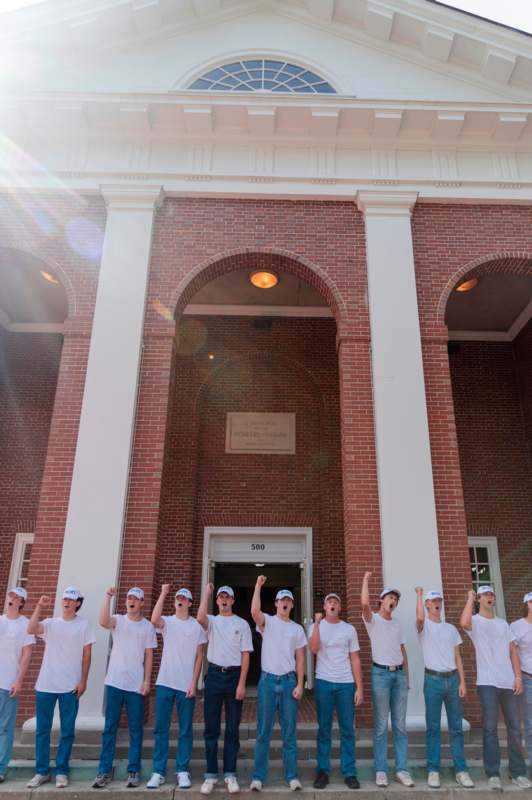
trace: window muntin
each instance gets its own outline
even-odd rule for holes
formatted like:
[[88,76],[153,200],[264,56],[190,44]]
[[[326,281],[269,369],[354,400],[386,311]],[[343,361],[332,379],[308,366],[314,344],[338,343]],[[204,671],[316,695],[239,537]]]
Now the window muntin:
[[259,91],[293,93],[301,93],[332,94],[336,93],[331,84],[321,77],[307,68],[283,61],[268,59],[248,59],[229,63],[212,69],[193,82],[188,88],[192,90],[215,91],[243,91],[248,92]]

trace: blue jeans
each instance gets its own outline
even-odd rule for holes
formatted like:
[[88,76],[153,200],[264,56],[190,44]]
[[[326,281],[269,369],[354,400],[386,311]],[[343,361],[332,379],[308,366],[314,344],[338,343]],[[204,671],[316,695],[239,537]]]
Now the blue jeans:
[[47,775],[50,770],[50,738],[55,706],[58,701],[60,720],[60,738],[56,758],[56,774],[69,775],[69,761],[74,740],[76,719],[79,705],[78,699],[73,692],[59,693],[53,693],[36,691],[36,738],[35,742],[36,774]]
[[123,705],[126,709],[129,729],[128,772],[141,772],[141,756],[143,737],[144,705],[144,698],[140,693],[122,690],[112,686],[106,686],[105,726],[102,734],[100,759],[98,772],[108,774],[112,771],[118,727]]
[[154,734],[153,771],[163,775],[166,771],[169,746],[169,731],[174,703],[175,701],[179,727],[179,731],[175,769],[176,773],[188,771],[193,745],[193,730],[192,726],[195,703],[195,698],[187,698],[185,692],[177,690],[161,685],[156,685],[156,717]]
[[10,697],[8,690],[0,689],[0,775],[5,775],[11,755],[14,737],[16,716],[18,704],[18,697]]
[[522,701],[524,709],[524,716],[525,738],[529,763],[532,769],[532,675],[528,675],[527,673],[523,673],[523,684],[524,692],[522,697]]
[[425,674],[424,681],[424,693],[426,713],[426,745],[427,771],[440,772],[441,732],[441,719],[442,705],[445,705],[447,716],[452,758],[456,774],[466,770],[466,764],[464,752],[464,740],[462,722],[463,717],[462,704],[459,694],[459,673],[447,678]]
[[336,710],[340,732],[340,765],[342,774],[346,777],[356,776],[355,737],[355,705],[354,701],[355,693],[355,683],[337,683],[316,678],[315,685],[315,699],[318,722],[317,745],[317,770],[330,774],[331,735],[334,709]]
[[210,664],[205,678],[204,693],[204,720],[205,724],[204,735],[206,754],[206,778],[218,778],[218,740],[220,735],[222,706],[225,706],[225,729],[223,759],[224,777],[235,776],[237,756],[240,747],[239,730],[243,701],[236,699],[236,691],[240,676],[240,668],[230,669],[226,673]]
[[278,712],[283,744],[283,761],[285,777],[287,782],[297,777],[297,752],[296,729],[298,709],[298,701],[293,698],[292,693],[297,684],[296,676],[294,672],[279,676],[262,671],[258,686],[257,695],[257,736],[254,757],[254,765],[253,778],[265,782],[268,774],[268,761],[271,736],[276,717]]
[[521,733],[519,699],[511,689],[500,689],[496,687],[483,685],[477,687],[482,709],[483,737],[483,760],[485,772],[488,777],[500,776],[500,749],[497,729],[499,706],[502,710],[507,730],[509,768],[510,776],[515,777],[527,775],[527,769],[521,745]]
[[407,770],[408,750],[408,742],[406,730],[406,715],[408,694],[407,679],[404,670],[389,671],[373,666],[372,671],[372,695],[374,722],[373,744],[374,750],[374,764],[376,772],[388,772],[387,751],[388,729],[388,716],[391,712],[391,720],[396,772]]

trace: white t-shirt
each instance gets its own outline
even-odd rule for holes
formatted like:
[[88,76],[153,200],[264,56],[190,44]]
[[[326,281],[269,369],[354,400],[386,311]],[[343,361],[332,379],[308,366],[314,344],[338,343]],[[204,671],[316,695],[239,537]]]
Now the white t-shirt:
[[264,614],[264,628],[257,626],[257,630],[262,636],[263,640],[261,654],[261,666],[263,671],[276,675],[283,675],[295,671],[296,665],[295,650],[306,646],[307,641],[303,627],[291,620],[284,621],[275,615]]
[[510,628],[511,632],[515,638],[516,643],[518,647],[522,671],[532,675],[532,624],[528,622],[525,618],[521,618],[510,624]]
[[163,616],[164,626],[161,631],[164,643],[160,667],[156,682],[156,684],[165,686],[175,690],[186,692],[191,686],[195,661],[198,647],[208,641],[207,633],[194,617],[190,617],[184,621],[173,615],[171,616]]
[[154,627],[145,617],[137,621],[131,620],[125,615],[116,614],[112,617],[115,621],[115,625],[112,629],[113,644],[106,677],[105,684],[121,690],[139,693],[144,681],[144,662],[146,649],[154,649],[158,646]]
[[61,617],[49,618],[42,620],[43,632],[39,637],[45,641],[45,648],[40,670],[35,687],[36,691],[55,693],[64,693],[73,691],[81,679],[83,650],[86,645],[94,644],[96,640],[92,629],[87,619],[76,616],[73,620],[66,621]]
[[475,646],[477,670],[477,685],[486,685],[504,689],[513,689],[515,678],[510,658],[509,648],[510,642],[516,640],[506,621],[496,617],[490,619],[477,614],[472,617],[472,631],[466,631]]
[[[336,623],[329,623],[326,619],[322,619],[319,624],[320,646],[316,660],[316,678],[337,683],[354,683],[354,678],[351,667],[350,654],[360,650],[357,633],[353,626],[343,621]],[[312,623],[309,629],[309,639],[310,639],[316,623]]]
[[403,664],[403,657],[401,649],[401,645],[406,643],[400,622],[394,618],[387,620],[377,613],[373,613],[371,622],[369,623],[363,618],[366,629],[370,639],[372,655],[372,659],[375,663],[386,666],[398,666]]
[[20,615],[15,619],[10,619],[5,615],[0,615],[0,689],[9,691],[16,679],[19,667],[23,646],[35,644],[35,637],[27,633],[28,620],[27,617]]
[[228,616],[218,615],[208,615],[208,644],[207,657],[209,662],[222,667],[241,666],[241,652],[253,652],[251,630],[247,621],[234,614]]
[[423,653],[425,668],[439,672],[448,672],[456,670],[455,647],[462,644],[462,640],[456,627],[446,622],[437,623],[425,618],[423,630],[419,633],[419,637]]

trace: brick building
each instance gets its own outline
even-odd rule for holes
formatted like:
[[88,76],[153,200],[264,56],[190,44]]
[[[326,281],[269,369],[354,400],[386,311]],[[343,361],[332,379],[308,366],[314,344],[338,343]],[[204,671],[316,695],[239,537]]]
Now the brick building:
[[[163,582],[190,586],[197,600],[203,582],[232,582],[246,614],[256,573],[265,571],[272,587],[293,587],[299,619],[308,621],[328,590],[342,593],[346,615],[360,630],[366,669],[370,653],[360,620],[359,591],[363,571],[372,569],[375,598],[383,582],[402,589],[399,613],[407,629],[414,679],[409,712],[412,727],[422,720],[421,658],[414,630],[415,585],[445,590],[447,619],[456,622],[470,584],[493,582],[500,616],[518,617],[522,593],[532,587],[532,46],[530,36],[428,0],[301,0],[297,2],[80,0],[76,3],[49,2],[3,15],[0,120],[0,589],[21,581],[30,591],[29,609],[43,592],[58,600],[65,584],[78,584],[86,597],[83,612],[95,622],[106,587],[118,583],[121,603],[130,584],[143,585],[149,607]],[[100,723],[109,637],[100,629],[79,724],[91,727]],[[35,657],[20,718],[32,716],[31,683],[40,659]],[[264,273],[276,284],[265,289],[250,282]],[[467,718],[479,722],[472,691]],[[369,702],[359,719],[369,722]]]

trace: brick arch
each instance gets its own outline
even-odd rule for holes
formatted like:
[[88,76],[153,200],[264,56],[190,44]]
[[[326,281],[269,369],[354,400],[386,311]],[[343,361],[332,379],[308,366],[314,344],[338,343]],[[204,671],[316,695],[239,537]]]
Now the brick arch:
[[202,383],[196,395],[194,402],[194,410],[197,412],[202,403],[206,401],[206,394],[209,388],[227,368],[239,362],[266,360],[279,362],[283,363],[286,367],[297,370],[308,378],[312,386],[314,395],[319,405],[320,413],[325,412],[325,404],[323,394],[319,387],[318,379],[312,372],[296,360],[284,355],[280,355],[264,351],[256,350],[256,351],[224,360],[222,363],[212,370]]
[[503,252],[479,257],[459,268],[449,279],[440,296],[437,308],[437,324],[445,325],[445,316],[448,300],[455,286],[463,279],[469,279],[473,277],[479,277],[483,275],[496,274],[532,275],[532,253],[516,252]]
[[171,296],[170,308],[175,310],[175,317],[179,316],[191,299],[201,288],[212,280],[224,274],[247,267],[251,269],[271,269],[293,274],[317,290],[325,299],[332,310],[338,326],[347,322],[347,311],[345,303],[337,287],[325,271],[304,257],[287,250],[271,247],[251,247],[232,250],[217,254],[199,264],[184,277]]
[[0,248],[0,252],[3,250],[12,250],[17,251],[34,259],[40,262],[57,277],[65,293],[67,301],[67,318],[75,317],[78,305],[75,290],[71,280],[69,276],[58,261],[40,252],[36,252],[34,249],[23,244],[6,241]]

